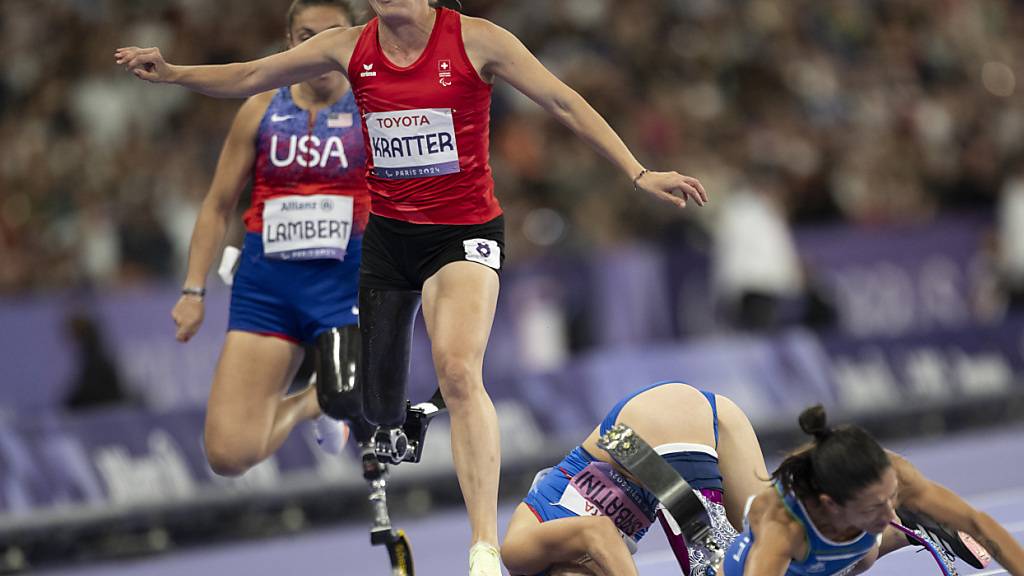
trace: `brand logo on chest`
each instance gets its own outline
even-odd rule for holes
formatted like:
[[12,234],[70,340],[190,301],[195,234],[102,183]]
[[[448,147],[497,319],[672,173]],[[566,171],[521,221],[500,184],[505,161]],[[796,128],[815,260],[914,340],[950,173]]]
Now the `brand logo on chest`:
[[374,63],[368,64],[362,64],[363,72],[359,73],[361,78],[371,77],[375,77],[377,74],[377,72],[373,70]]

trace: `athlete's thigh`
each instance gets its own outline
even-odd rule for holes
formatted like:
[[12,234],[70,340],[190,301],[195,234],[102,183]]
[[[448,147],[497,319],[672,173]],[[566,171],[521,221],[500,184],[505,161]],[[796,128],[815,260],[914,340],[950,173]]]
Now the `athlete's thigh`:
[[300,365],[304,355],[304,349],[295,343],[276,337],[240,331],[229,331],[216,369],[207,407],[206,429],[207,441],[214,439],[236,445],[263,444],[271,431],[278,405]]
[[719,442],[718,446],[719,466],[723,476],[724,489],[723,500],[729,520],[737,530],[741,530],[744,508],[749,497],[761,492],[768,484],[769,477],[760,445],[756,435],[747,417],[737,405],[727,398],[718,395],[717,400],[719,416]]
[[547,576],[614,576],[608,575],[595,563],[589,560],[581,564],[573,565],[560,565],[554,566],[547,572]]
[[423,288],[422,308],[425,322],[431,342],[435,363],[449,354],[464,354],[468,358],[481,361],[486,347],[495,312],[499,287],[498,275],[491,269],[473,262],[460,261],[447,264],[425,282]]

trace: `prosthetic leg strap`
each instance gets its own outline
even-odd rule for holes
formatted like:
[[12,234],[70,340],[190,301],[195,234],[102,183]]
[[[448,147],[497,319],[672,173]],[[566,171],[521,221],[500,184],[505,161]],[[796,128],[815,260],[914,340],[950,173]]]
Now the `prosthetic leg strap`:
[[920,534],[899,523],[893,521],[889,524],[902,533],[912,542],[924,547],[930,554],[944,576],[959,576],[953,564],[952,554],[947,556],[926,534]]
[[680,528],[681,534],[687,542],[704,545],[708,543],[711,535],[710,520],[702,502],[693,492],[689,485],[670,464],[665,461],[652,447],[625,424],[617,424],[599,439],[598,446],[607,452],[614,460],[646,489],[655,495]]

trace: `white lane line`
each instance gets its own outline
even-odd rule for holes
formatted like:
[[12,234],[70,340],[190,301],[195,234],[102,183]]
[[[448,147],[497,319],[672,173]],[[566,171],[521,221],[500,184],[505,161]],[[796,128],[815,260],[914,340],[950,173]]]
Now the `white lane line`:
[[1015,488],[988,492],[967,496],[964,498],[978,508],[985,508],[994,507],[1018,503],[1024,503],[1024,487],[1019,487]]

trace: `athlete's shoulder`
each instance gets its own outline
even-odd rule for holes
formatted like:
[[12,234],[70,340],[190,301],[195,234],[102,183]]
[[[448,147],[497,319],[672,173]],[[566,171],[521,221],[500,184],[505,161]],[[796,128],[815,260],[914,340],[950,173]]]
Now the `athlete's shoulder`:
[[901,504],[905,504],[913,500],[923,492],[927,490],[930,484],[926,477],[908,460],[904,457],[890,450],[885,450],[897,475],[898,487],[898,499]]
[[276,87],[276,89],[271,90],[254,95],[245,100],[242,106],[242,110],[249,108],[264,112],[280,89]]
[[790,526],[795,526],[799,524],[788,510],[782,496],[773,484],[762,489],[755,497],[750,506],[748,517],[751,521],[760,520]]
[[361,36],[367,25],[359,25],[347,28],[334,28],[323,31],[312,38],[307,42],[317,41],[321,47],[322,52],[339,62],[343,67],[347,68]]
[[257,94],[246,99],[239,109],[235,120],[234,129],[244,130],[248,132],[255,133],[261,122],[277,91],[277,89]]
[[485,42],[501,35],[511,34],[510,32],[487,19],[461,14],[462,22],[462,37],[465,42]]
[[756,536],[761,538],[766,534],[771,534],[776,540],[787,542],[793,557],[802,555],[801,547],[805,544],[804,529],[803,525],[795,519],[786,506],[781,496],[773,485],[761,491],[752,502],[747,516],[748,522]]
[[324,31],[317,35],[318,37],[322,36],[327,41],[333,44],[348,45],[354,45],[365,29],[367,25],[363,24],[344,28],[332,28]]
[[493,73],[492,68],[510,60],[523,53],[526,49],[516,36],[499,25],[484,19],[462,16],[462,35],[466,52],[485,80],[489,83],[493,81]]

